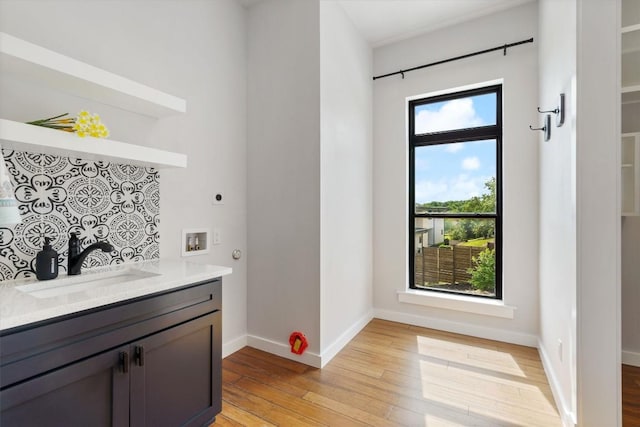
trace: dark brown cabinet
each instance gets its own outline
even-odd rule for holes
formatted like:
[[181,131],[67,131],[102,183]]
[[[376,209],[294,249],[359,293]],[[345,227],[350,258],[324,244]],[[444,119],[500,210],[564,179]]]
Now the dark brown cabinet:
[[128,301],[90,312],[16,330],[5,331],[0,336],[0,423],[3,427],[39,425],[58,426],[201,426],[213,421],[215,415],[221,411],[221,280],[217,279],[168,292]]
[[212,371],[218,364],[212,364],[211,360],[220,360],[221,356],[215,326],[220,323],[220,313],[216,312],[151,336],[138,342],[132,347],[133,361],[130,371],[131,375],[131,400],[130,414],[131,426],[164,426],[195,425],[200,426],[213,418],[209,415],[212,410],[217,414],[221,409],[221,402],[220,398],[221,380],[220,370]]
[[0,419],[1,426],[36,426],[40,425],[63,426],[128,426],[129,410],[129,382],[126,374],[118,371],[120,355],[125,349],[113,350],[40,376],[0,392],[2,411]]

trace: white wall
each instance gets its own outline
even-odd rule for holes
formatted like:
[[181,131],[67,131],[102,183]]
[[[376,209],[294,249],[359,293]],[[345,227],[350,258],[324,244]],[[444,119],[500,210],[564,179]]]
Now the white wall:
[[[371,318],[371,238],[371,50],[335,2],[287,0],[268,0],[249,7],[248,82],[249,125],[248,129],[249,283],[248,305],[249,345],[316,366],[326,364]],[[288,336],[295,330],[303,331],[310,343],[307,352],[301,357],[290,354]]]
[[[576,279],[576,176],[575,142],[576,138],[575,82],[576,64],[576,1],[550,1],[539,1],[539,70],[540,86],[539,105],[553,107],[559,94],[565,92],[567,111],[564,125],[558,129],[555,125],[555,115],[552,121],[552,139],[546,142],[540,137],[538,143],[540,154],[539,258],[540,318],[540,350],[559,410],[566,422],[573,422],[575,417],[576,333],[575,329]],[[558,344],[562,341],[562,351]]]
[[[185,170],[161,170],[161,226],[161,257],[179,257],[181,228],[221,227],[223,244],[213,247],[208,255],[192,257],[188,261],[232,266],[234,273],[223,280],[223,338],[226,353],[241,343],[246,334],[246,260],[233,261],[230,255],[233,248],[246,249],[246,28],[243,8],[234,0],[107,1],[99,0],[88,2],[79,0],[31,1],[3,0],[0,4],[0,30],[186,99],[188,113],[157,120],[6,78],[2,78],[1,116],[24,121],[66,112],[74,113],[84,108],[100,114],[110,130],[112,139],[186,153],[189,164]],[[212,207],[213,194],[224,190],[226,200],[224,206]]]
[[577,1],[577,134],[576,139],[577,283],[577,417],[579,426],[621,426],[620,317],[620,212],[620,46],[619,35],[620,1]]
[[346,16],[340,6],[333,2],[323,0],[320,4],[320,70],[321,104],[321,349],[324,364],[338,351],[371,319],[372,295],[372,112],[372,54],[371,49]]
[[611,1],[588,2],[541,0],[539,4],[540,16],[540,105],[552,102],[560,91],[568,96],[567,123],[561,128],[552,127],[552,141],[540,144],[540,348],[547,373],[565,424],[585,426],[620,425],[620,280],[619,133],[619,45],[617,29],[619,2]]
[[640,217],[623,217],[621,236],[622,240],[621,251],[621,270],[622,332],[622,359],[623,363],[640,366],[640,311],[637,306],[640,299]]
[[280,0],[266,0],[248,9],[248,149],[247,153],[248,175],[248,318],[249,344],[285,356],[292,356],[287,347],[289,334],[298,329],[308,337],[307,358],[299,359],[313,364],[320,352],[320,78],[319,7],[318,1]]
[[[538,245],[538,201],[537,134],[527,129],[530,124],[537,125],[540,119],[537,113],[537,48],[535,42],[510,49],[505,57],[498,52],[408,73],[404,80],[399,76],[374,81],[374,304],[376,316],[534,346],[538,329]],[[408,287],[407,268],[407,170],[406,97],[488,81],[503,79],[504,132],[503,143],[504,221],[504,260],[503,283],[505,304],[517,307],[514,319],[508,319],[420,306],[399,302],[397,293]],[[374,74],[381,74],[537,36],[537,8],[534,2],[513,9],[380,48],[374,49]]]

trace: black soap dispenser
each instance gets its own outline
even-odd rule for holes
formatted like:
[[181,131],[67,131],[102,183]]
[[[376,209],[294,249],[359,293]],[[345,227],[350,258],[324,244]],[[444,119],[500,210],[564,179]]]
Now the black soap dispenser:
[[49,238],[45,236],[45,243],[42,250],[36,255],[36,276],[38,280],[46,280],[55,279],[58,275],[58,253],[51,247]]

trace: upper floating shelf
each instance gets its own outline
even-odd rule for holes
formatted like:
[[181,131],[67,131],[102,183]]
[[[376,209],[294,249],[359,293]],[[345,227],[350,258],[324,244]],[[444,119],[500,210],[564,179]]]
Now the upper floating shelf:
[[636,31],[640,31],[640,24],[633,24],[635,25],[630,25],[622,27],[620,32],[623,34],[627,33],[631,33]]
[[622,104],[636,103],[640,102],[640,84],[635,86],[626,86],[622,88],[621,93],[622,91],[621,98]]
[[9,73],[30,78],[50,87],[140,114],[159,118],[186,112],[186,101],[182,99],[99,68],[23,40],[0,31],[0,68],[3,73]]
[[90,137],[80,138],[76,134],[22,123],[4,119],[0,119],[0,141],[2,148],[7,148],[22,151],[50,154],[67,157],[73,157],[91,160],[102,160],[117,163],[123,163],[160,169],[167,168],[184,168],[187,164],[187,155],[110,140]]

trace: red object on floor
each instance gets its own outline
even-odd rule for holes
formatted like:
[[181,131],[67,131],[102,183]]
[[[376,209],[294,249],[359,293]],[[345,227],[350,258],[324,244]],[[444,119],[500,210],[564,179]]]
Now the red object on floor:
[[296,331],[291,334],[289,338],[289,342],[291,346],[291,352],[295,354],[299,354],[299,355],[303,354],[308,346],[307,340],[305,336],[302,332]]

